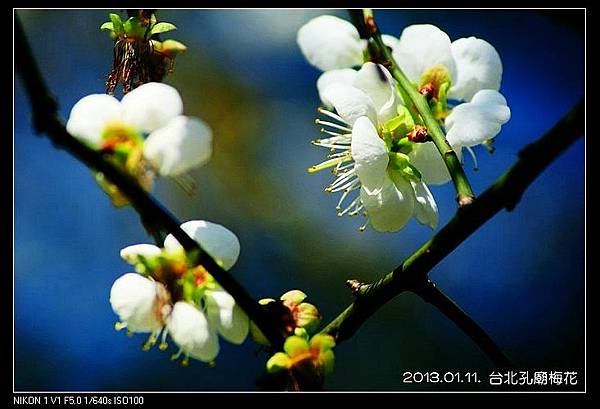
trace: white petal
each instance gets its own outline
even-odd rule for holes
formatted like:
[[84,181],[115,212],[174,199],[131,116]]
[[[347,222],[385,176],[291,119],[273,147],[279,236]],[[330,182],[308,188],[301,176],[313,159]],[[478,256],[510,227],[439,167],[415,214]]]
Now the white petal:
[[212,154],[212,132],[208,125],[199,119],[193,117],[179,116],[170,121],[167,125],[152,132],[145,141],[143,147],[144,157],[150,161],[158,170],[161,175],[172,176],[180,174],[207,162]]
[[445,121],[448,142],[454,147],[461,146],[467,147],[477,145],[495,136],[500,132],[501,126],[510,119],[510,110],[506,104],[506,100],[501,94],[496,91],[490,90],[482,90],[475,94],[471,102],[461,104],[455,107]]
[[396,37],[391,35],[385,34],[383,34],[382,37],[383,43],[388,47],[392,49],[392,51],[394,50],[398,43],[399,39]]
[[136,245],[132,245],[124,248],[120,251],[120,255],[122,259],[131,264],[135,264],[139,256],[148,257],[154,257],[160,255],[162,251],[159,247],[149,244],[138,244]]
[[372,122],[366,117],[361,117],[354,124],[352,133],[351,154],[355,162],[355,168],[362,185],[370,194],[380,189],[383,184],[384,180],[387,176],[386,171],[389,160],[387,148],[384,142],[379,136]]
[[366,62],[358,72],[352,84],[355,87],[363,91],[370,97],[373,102],[378,115],[378,122],[383,123],[397,115],[396,108],[400,98],[396,90],[395,81],[387,69],[383,66],[370,62]]
[[72,108],[66,127],[67,131],[73,136],[95,147],[101,142],[103,132],[106,125],[112,121],[117,121],[121,119],[121,103],[115,98],[105,94],[93,94],[85,97],[78,101]]
[[119,316],[121,321],[127,324],[128,330],[134,332],[153,332],[159,329],[163,326],[160,316],[159,289],[160,284],[153,281],[141,275],[133,273],[127,273],[116,280],[111,288],[110,297],[110,301],[113,311]]
[[427,142],[423,143],[415,144],[415,148],[409,155],[411,163],[418,169],[422,176],[422,180],[427,184],[433,184],[435,185],[447,183],[451,178],[446,166],[437,148],[433,142]]
[[176,89],[166,84],[152,82],[143,85],[126,94],[122,99],[123,113],[124,120],[128,123],[133,125],[143,132],[149,133],[168,124],[174,118],[182,114],[183,110],[183,104],[180,95]]
[[218,337],[215,330],[210,328],[208,321],[204,313],[188,302],[180,301],[175,304],[167,323],[167,328],[171,337],[178,346],[187,354],[192,357],[205,362],[211,361],[218,355],[219,349]]
[[503,68],[501,60],[499,55],[493,46],[484,40],[473,37],[457,39],[451,45],[451,49],[457,68],[457,77],[450,90],[450,98],[468,101],[480,90],[485,89],[499,90],[501,82]]
[[411,181],[411,184],[414,190],[415,198],[416,199],[414,213],[416,219],[421,223],[429,226],[434,230],[437,226],[439,218],[437,205],[433,196],[424,182],[415,182]]
[[371,226],[376,230],[382,232],[394,232],[399,230],[404,227],[413,214],[414,206],[413,190],[411,184],[401,177],[395,184],[390,177],[386,177],[384,181],[383,188],[376,194],[370,195],[364,187],[361,188],[360,195],[362,201],[365,207]]
[[297,42],[303,54],[309,63],[323,71],[342,68],[348,68],[362,64],[362,43],[358,32],[354,26],[345,20],[332,16],[324,15],[312,19],[300,28],[297,35]]
[[349,125],[353,125],[358,117],[366,116],[377,125],[377,112],[371,98],[361,90],[348,84],[346,85],[338,83],[334,83],[326,88],[323,92],[323,98],[331,103],[338,113]]
[[249,320],[247,316],[239,306],[235,302],[234,298],[223,290],[214,290],[206,292],[207,310],[208,317],[211,325],[216,325],[220,334],[227,340],[235,344],[240,344],[244,342],[249,330]]
[[331,85],[336,83],[347,84],[351,84],[354,80],[357,74],[356,70],[349,68],[345,68],[343,69],[330,70],[321,74],[317,81],[317,87],[322,103],[326,106],[330,107],[332,106],[331,102],[325,99],[323,94],[326,88]]
[[[227,271],[234,265],[238,258],[240,251],[240,244],[236,235],[222,225],[202,220],[193,220],[182,224],[181,228],[191,237],[218,263]],[[164,247],[168,250],[174,250],[182,248],[173,235],[168,235],[165,240]]]
[[410,80],[418,84],[424,71],[437,64],[441,64],[448,69],[452,82],[454,82],[456,75],[456,66],[451,51],[451,42],[448,35],[434,25],[424,24],[408,26],[404,29],[396,46],[393,51],[394,58]]

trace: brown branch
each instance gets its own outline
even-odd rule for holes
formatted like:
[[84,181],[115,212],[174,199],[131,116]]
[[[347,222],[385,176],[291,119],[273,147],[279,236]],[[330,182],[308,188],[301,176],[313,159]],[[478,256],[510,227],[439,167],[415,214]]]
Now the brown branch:
[[193,258],[197,264],[202,264],[225,290],[233,296],[235,300],[278,350],[282,345],[284,338],[275,322],[235,279],[232,275],[221,267],[189,236],[180,227],[181,222],[150,195],[130,176],[103,159],[101,154],[69,135],[58,115],[58,106],[55,99],[50,92],[39,70],[18,17],[15,14],[15,57],[16,67],[24,85],[31,104],[34,128],[37,132],[46,134],[57,147],[67,151],[89,167],[104,174],[126,196],[145,223],[152,223],[158,228],[172,234]]

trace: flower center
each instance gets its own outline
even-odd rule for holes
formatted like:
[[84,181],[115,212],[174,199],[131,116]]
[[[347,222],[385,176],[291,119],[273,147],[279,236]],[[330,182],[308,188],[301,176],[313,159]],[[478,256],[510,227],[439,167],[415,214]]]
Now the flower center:
[[[106,158],[123,171],[129,174],[137,180],[141,187],[148,191],[152,188],[155,176],[154,172],[148,163],[143,159],[143,137],[136,129],[120,121],[115,121],[108,124],[103,131],[100,147],[100,151],[104,154]],[[129,200],[121,193],[117,187],[106,179],[102,173],[96,173],[96,179],[100,186],[109,196],[115,206],[120,207],[128,204]]]
[[448,115],[447,96],[451,83],[450,73],[446,67],[440,64],[437,64],[430,67],[422,74],[418,88],[419,92],[427,98],[431,109],[437,119],[442,120]]

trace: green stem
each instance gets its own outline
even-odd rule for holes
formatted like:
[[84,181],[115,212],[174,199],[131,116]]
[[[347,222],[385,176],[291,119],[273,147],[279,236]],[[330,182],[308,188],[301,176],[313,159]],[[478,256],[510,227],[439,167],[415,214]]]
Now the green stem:
[[356,11],[352,11],[351,15],[355,25],[360,24],[357,28],[362,36],[373,40],[370,46],[374,48],[377,55],[382,56],[384,64],[398,83],[399,87],[403,90],[402,95],[411,113],[416,109],[422,119],[433,142],[436,146],[442,157],[450,174],[457,193],[457,202],[461,208],[472,203],[474,198],[474,193],[458,157],[446,139],[445,135],[438,121],[433,114],[425,97],[419,93],[413,84],[406,76],[394,59],[390,50],[383,42],[382,37],[373,16],[373,12],[369,9],[362,9],[362,22]]

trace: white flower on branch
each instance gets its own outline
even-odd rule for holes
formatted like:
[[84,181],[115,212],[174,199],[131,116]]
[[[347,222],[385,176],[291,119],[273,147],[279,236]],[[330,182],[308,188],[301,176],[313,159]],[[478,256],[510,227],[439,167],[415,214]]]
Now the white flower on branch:
[[[404,29],[399,39],[389,35],[382,36],[385,45],[391,48],[395,60],[408,78],[415,84],[420,91],[431,99],[435,115],[445,127],[448,141],[460,157],[463,147],[468,149],[477,163],[472,147],[489,141],[499,133],[501,126],[510,119],[510,111],[504,98],[499,92],[502,74],[502,62],[495,48],[484,40],[473,37],[461,38],[452,42],[446,33],[432,25],[411,25]],[[332,105],[324,95],[324,90],[334,82],[352,83],[356,75],[356,68],[369,59],[366,40],[361,40],[355,27],[349,22],[339,18],[325,15],[310,20],[298,32],[297,40],[303,54],[312,65],[326,72],[321,75],[317,82],[320,98],[327,107]],[[411,161],[421,172],[423,181],[429,184],[442,184],[450,181],[450,175],[433,141],[417,145],[410,154]],[[447,103],[447,99],[463,103],[454,108]]]
[[402,103],[395,81],[383,66],[372,63],[367,63],[354,74],[344,70],[331,71],[323,74],[318,83],[324,104],[335,107],[335,112],[324,109],[319,110],[328,120],[317,119],[317,123],[323,126],[322,132],[331,137],[312,141],[315,145],[329,148],[332,152],[325,161],[308,169],[310,173],[331,167],[336,179],[325,189],[330,192],[343,192],[337,207],[339,217],[345,215],[354,216],[364,211],[369,218],[362,230],[369,224],[377,231],[392,232],[402,229],[413,215],[421,223],[436,228],[438,221],[438,210],[434,199],[426,185],[422,182],[419,170],[411,163],[408,155],[418,144],[411,141],[406,135],[416,127]]
[[[471,147],[485,142],[495,137],[500,131],[501,126],[510,119],[510,112],[505,99],[499,92],[503,68],[501,60],[495,48],[484,40],[473,37],[461,38],[452,42],[446,33],[435,26],[426,24],[406,27],[392,52],[395,60],[409,79],[416,84],[421,92],[439,101],[435,114],[443,122],[447,132],[447,139],[450,144],[459,154],[464,146],[475,157]],[[415,164],[422,172],[424,181],[431,184],[441,184],[451,180],[448,172],[439,172],[446,167],[432,141],[420,146],[412,155]],[[458,101],[467,101],[452,108],[445,103],[446,98]]]
[[[190,264],[182,247],[173,236],[168,235],[162,248],[149,244],[132,245],[121,250],[121,258],[135,266],[138,273],[128,273],[116,280],[112,287],[110,300],[113,310],[119,315],[121,322],[117,324],[117,329],[126,327],[130,332],[143,332],[152,334],[143,348],[148,349],[161,337],[160,349],[167,349],[166,339],[168,334],[180,348],[173,358],[185,355],[182,363],[187,364],[189,356],[205,362],[213,362],[219,351],[218,335],[235,344],[241,344],[246,338],[249,328],[248,318],[235,301],[214,279],[203,266]],[[227,271],[236,263],[240,251],[239,242],[235,234],[221,225],[205,221],[189,221],[180,226],[220,265]]]
[[[153,174],[179,178],[188,171],[207,162],[212,154],[212,132],[209,126],[200,119],[182,115],[183,105],[180,95],[174,87],[160,83],[147,83],[126,94],[121,101],[111,96],[103,94],[94,94],[84,97],[73,106],[67,125],[68,132],[106,155],[116,164],[136,178],[142,187],[149,191],[153,183]],[[110,194],[116,204],[127,204],[117,194],[104,184],[103,188]]]
[[[360,66],[365,62],[364,55],[367,44],[360,36],[354,25],[347,21],[331,15],[322,15],[312,19],[300,28],[297,35],[297,42],[303,54],[309,63],[322,71],[355,67]],[[398,40],[394,36],[384,35],[383,40],[386,45],[393,49]]]

